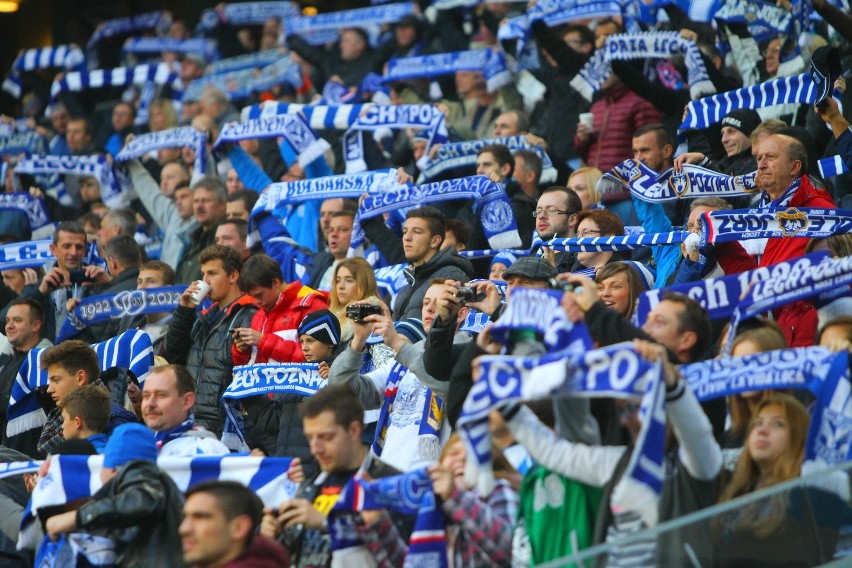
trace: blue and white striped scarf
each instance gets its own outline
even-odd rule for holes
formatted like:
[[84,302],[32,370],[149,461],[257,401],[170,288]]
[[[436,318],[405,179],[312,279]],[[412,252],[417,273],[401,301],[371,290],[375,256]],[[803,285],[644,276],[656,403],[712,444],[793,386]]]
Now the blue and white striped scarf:
[[219,60],[208,65],[206,74],[211,75],[234,72],[249,69],[260,69],[275,62],[284,57],[279,49],[270,49],[262,51],[255,52]]
[[279,103],[272,100],[242,108],[241,119],[245,120],[281,114],[293,114],[302,113],[312,129],[319,130],[330,129],[345,130],[351,127],[362,113],[372,106],[372,103],[345,105],[311,105]]
[[282,20],[291,19],[300,15],[300,8],[297,3],[289,1],[265,1],[261,2],[249,2],[229,3],[225,4],[221,12],[216,9],[207,9],[203,11],[199,22],[196,28],[196,32],[208,32],[223,24],[235,26],[254,25],[260,25],[270,18],[276,18]]
[[740,23],[752,26],[762,26],[778,32],[785,33],[789,31],[792,21],[792,12],[782,7],[757,0],[724,0],[721,6],[712,17],[716,20],[731,23]]
[[719,122],[732,111],[740,109],[758,109],[769,106],[792,103],[811,104],[816,100],[817,90],[809,72],[795,76],[780,78],[735,90],[692,101],[687,105],[686,115],[679,129],[702,129]]
[[10,210],[22,212],[27,215],[30,227],[34,231],[53,224],[45,209],[43,200],[40,198],[34,198],[28,193],[6,193],[0,195],[0,210]]
[[647,234],[638,234],[622,236],[611,236],[576,238],[556,238],[546,242],[542,245],[559,251],[590,252],[621,251],[661,245],[677,245],[683,242],[690,233],[686,231],[671,231],[671,232]]
[[59,156],[50,155],[38,156],[31,155],[19,161],[15,168],[15,174],[57,174],[95,177],[99,182],[101,198],[106,205],[113,208],[126,207],[129,203],[113,170],[112,164],[104,154],[89,155]]
[[179,297],[186,288],[184,285],[143,289],[129,290],[88,297],[82,300],[73,311],[69,313],[57,335],[56,344],[76,334],[80,331],[94,324],[115,319],[155,313],[174,312],[179,305]]
[[399,81],[413,78],[434,77],[451,74],[461,71],[482,71],[485,77],[488,92],[495,92],[513,81],[513,77],[507,66],[504,53],[496,49],[486,48],[473,50],[433,54],[391,59],[388,63],[384,78],[385,82]]
[[167,52],[185,54],[202,54],[207,61],[220,58],[215,40],[200,38],[179,39],[170,37],[133,37],[127,39],[122,48],[122,54],[158,54],[162,52]]
[[185,126],[143,134],[135,137],[123,147],[115,158],[116,163],[142,157],[150,152],[165,148],[174,148],[191,147],[195,152],[196,157],[194,167],[195,174],[203,176],[205,172],[206,150],[206,133],[197,130],[191,126]]
[[466,167],[475,167],[477,154],[483,146],[493,144],[505,145],[512,152],[522,149],[535,151],[542,161],[541,183],[556,183],[557,171],[544,148],[529,143],[524,135],[517,136],[466,141],[440,145],[433,158],[428,158],[428,154],[424,154],[427,158],[422,171],[425,179],[433,179],[452,169]]
[[823,347],[808,347],[772,351],[739,357],[724,357],[681,366],[680,371],[684,379],[690,384],[699,401],[703,401],[749,391],[769,389],[807,389],[816,397],[811,413],[811,420],[807,438],[805,459],[819,461],[829,465],[841,463],[852,457],[852,396],[850,389],[849,360],[847,351],[833,352]]
[[[48,385],[47,371],[40,368],[39,360],[45,348],[33,348],[22,363],[12,388],[7,414],[8,420],[6,430],[7,435],[11,436],[43,426],[46,420],[46,416],[39,403],[34,390]],[[141,387],[155,361],[150,337],[146,332],[139,330],[130,330],[111,339],[92,345],[97,355],[101,372],[117,366],[131,371]]]
[[490,411],[517,401],[534,400],[562,395],[594,397],[639,398],[646,392],[648,383],[656,377],[656,365],[649,363],[634,350],[631,343],[621,343],[597,349],[577,348],[547,353],[541,357],[485,356],[480,358],[481,377],[472,387],[465,401],[456,426],[468,450],[468,466],[465,473],[467,482],[477,484],[480,493],[487,494],[492,489],[494,480],[491,470],[491,437],[488,418]]
[[604,174],[606,178],[614,180],[620,183],[638,198],[650,202],[661,202],[710,196],[727,198],[750,194],[758,191],[755,181],[756,173],[736,176],[728,176],[699,166],[684,164],[682,172],[678,172],[671,168],[659,174],[638,160],[628,159]]
[[841,156],[836,155],[831,157],[820,159],[818,162],[820,176],[825,179],[846,173],[849,171],[849,167]]
[[354,476],[346,486],[329,514],[329,521],[332,550],[340,550],[352,547],[353,543],[339,537],[349,531],[334,530],[346,519],[339,518],[341,513],[385,509],[405,515],[417,515],[405,560],[405,566],[428,566],[432,568],[444,568],[448,566],[447,546],[445,530],[445,518],[432,488],[432,482],[425,467],[413,471],[369,481],[362,480],[358,475]]
[[389,128],[394,129],[411,128],[428,130],[427,151],[434,144],[442,144],[448,140],[448,134],[446,126],[444,113],[432,105],[423,104],[419,105],[377,105],[368,107],[352,124],[350,128],[343,136],[343,152],[346,163],[346,173],[353,173],[366,170],[367,166],[364,157],[364,151],[362,131],[373,131]]
[[521,244],[514,215],[502,184],[498,184],[483,176],[472,176],[417,186],[411,185],[367,197],[360,206],[356,216],[357,229],[353,226],[351,248],[356,248],[363,243],[364,235],[360,227],[360,220],[372,218],[406,206],[417,206],[440,201],[455,199],[474,199],[477,203],[477,207],[485,234],[491,246],[495,248],[514,248]]
[[578,351],[592,348],[592,341],[584,325],[573,325],[560,307],[562,291],[556,290],[542,290],[523,288],[515,288],[509,301],[500,317],[490,329],[490,338],[507,346],[511,344],[512,333],[521,330],[533,330],[549,350],[560,351],[567,349],[574,349]]
[[721,243],[748,239],[805,237],[810,238],[823,238],[852,231],[852,210],[781,207],[772,207],[757,209],[714,211],[702,215],[700,242],[702,247],[709,243]]
[[66,70],[73,70],[81,67],[85,62],[85,57],[81,49],[70,45],[60,45],[29,49],[20,54],[15,60],[6,79],[1,88],[18,100],[21,96],[21,73],[42,69],[57,68],[62,68]]
[[248,97],[253,93],[264,91],[283,83],[289,84],[295,88],[301,88],[302,84],[301,68],[290,56],[279,56],[276,60],[265,65],[258,73],[255,68],[247,68],[231,71],[212,73],[207,74],[189,84],[183,94],[183,100],[197,100],[205,90],[211,87],[226,93],[233,99],[243,99]]
[[336,31],[347,28],[361,28],[366,29],[396,22],[405,16],[415,13],[414,4],[405,2],[333,12],[320,13],[314,16],[298,16],[287,18],[283,23],[287,34],[302,35],[325,30],[332,30]]
[[571,82],[572,86],[589,101],[611,74],[610,62],[614,60],[645,59],[668,59],[671,55],[682,53],[687,67],[689,88],[693,99],[716,92],[715,87],[710,80],[702,58],[694,42],[685,40],[676,32],[648,32],[632,34],[618,34],[609,36],[603,48],[596,51],[591,58]]
[[51,103],[61,92],[80,92],[90,89],[109,87],[123,87],[131,85],[140,85],[151,82],[157,85],[171,85],[176,87],[180,85],[179,75],[169,63],[157,63],[155,64],[142,64],[131,67],[118,67],[110,69],[96,69],[88,71],[73,71],[65,74],[62,78],[55,80],[51,86]]
[[[200,482],[210,480],[227,480],[239,482],[255,492],[267,507],[275,507],[295,495],[297,485],[287,478],[291,457],[253,457],[243,456],[160,457],[157,461],[157,466],[170,476],[180,490],[184,492]],[[57,455],[52,458],[47,475],[38,482],[21,522],[21,535],[17,544],[20,549],[33,548],[38,544],[33,538],[40,531],[33,531],[39,510],[64,504],[75,500],[93,496],[102,485],[100,475],[104,455],[87,456]]]
[[22,154],[32,154],[41,155],[46,153],[46,145],[44,137],[34,131],[28,131],[24,132],[20,132],[4,137],[0,137],[0,156]]
[[323,152],[331,148],[327,141],[317,136],[307,124],[301,115],[277,115],[239,122],[231,122],[224,125],[216,142],[214,148],[223,142],[234,142],[247,139],[284,137],[298,155],[298,163],[304,167],[323,155]]
[[51,239],[38,240],[12,243],[4,245],[0,245],[0,271],[27,268],[33,268],[40,267],[56,259],[50,249],[52,243]]
[[317,363],[269,363],[239,366],[233,367],[233,378],[222,397],[222,405],[225,411],[225,425],[221,441],[232,450],[244,450],[246,446],[240,399],[255,396],[271,394],[293,394],[303,396],[311,396],[326,385],[327,381],[319,376]]
[[97,28],[88,41],[87,48],[89,50],[102,40],[111,37],[152,29],[161,36],[167,32],[172,20],[170,12],[166,11],[153,11],[128,17],[113,19],[100,23]]

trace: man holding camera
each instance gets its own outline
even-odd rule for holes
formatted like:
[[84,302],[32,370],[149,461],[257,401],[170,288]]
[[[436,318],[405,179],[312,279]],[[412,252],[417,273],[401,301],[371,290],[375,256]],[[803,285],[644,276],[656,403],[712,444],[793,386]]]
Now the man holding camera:
[[[381,315],[372,314],[353,321],[354,334],[348,348],[337,357],[331,367],[328,379],[329,385],[346,384],[356,393],[367,410],[387,408],[387,421],[376,428],[383,433],[381,458],[386,463],[405,472],[438,460],[443,435],[443,398],[447,392],[447,382],[437,380],[426,372],[423,364],[424,340],[438,314],[438,298],[452,288],[446,279],[435,279],[425,292],[421,313],[423,330],[418,329],[419,320],[413,319],[402,320],[395,326],[388,308],[382,304],[383,311]],[[360,374],[363,356],[370,333],[382,336],[383,342],[394,351],[394,358],[367,374]],[[463,305],[456,313],[453,327],[456,331],[467,315],[467,310]]]

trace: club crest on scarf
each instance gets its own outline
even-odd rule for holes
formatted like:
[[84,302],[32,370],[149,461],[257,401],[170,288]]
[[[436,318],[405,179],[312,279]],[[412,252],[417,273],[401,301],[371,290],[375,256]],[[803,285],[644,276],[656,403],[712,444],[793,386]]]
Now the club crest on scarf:
[[776,213],[776,218],[778,221],[783,237],[793,237],[798,233],[806,229],[808,225],[808,220],[807,213],[798,209],[791,207],[785,211]]
[[672,174],[668,181],[669,186],[675,193],[679,197],[683,197],[689,189],[690,185],[689,178],[681,171],[677,171],[672,173]]

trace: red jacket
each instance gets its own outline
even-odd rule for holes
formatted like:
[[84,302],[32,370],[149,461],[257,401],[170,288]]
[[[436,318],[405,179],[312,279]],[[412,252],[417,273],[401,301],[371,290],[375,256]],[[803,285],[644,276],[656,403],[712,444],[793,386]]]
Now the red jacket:
[[[314,311],[328,308],[328,300],[326,295],[303,285],[297,280],[285,287],[273,309],[269,312],[258,310],[251,322],[251,328],[261,332],[262,336],[257,348],[255,363],[266,363],[272,360],[280,362],[305,362],[298,338],[294,340],[284,338],[276,333],[287,330],[296,330],[306,315]],[[248,350],[241,352],[233,345],[232,356],[235,365],[244,365],[249,363],[253,351]]]
[[641,126],[662,121],[661,113],[650,103],[623,85],[617,85],[605,93],[604,97],[592,104],[589,112],[594,114],[593,132],[587,145],[581,144],[579,138],[575,137],[575,145],[586,165],[596,167],[604,173],[623,161],[632,157],[632,140],[634,132]]

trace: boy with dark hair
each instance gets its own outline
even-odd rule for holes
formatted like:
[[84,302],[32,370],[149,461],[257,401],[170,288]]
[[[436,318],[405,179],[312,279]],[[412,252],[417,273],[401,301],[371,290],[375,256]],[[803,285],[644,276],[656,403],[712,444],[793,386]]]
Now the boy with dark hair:
[[62,430],[65,440],[78,439],[84,439],[89,441],[99,453],[103,453],[107,442],[107,437],[104,431],[109,421],[110,415],[110,399],[109,394],[106,390],[94,385],[84,385],[70,393],[60,402],[59,406],[63,421]]

